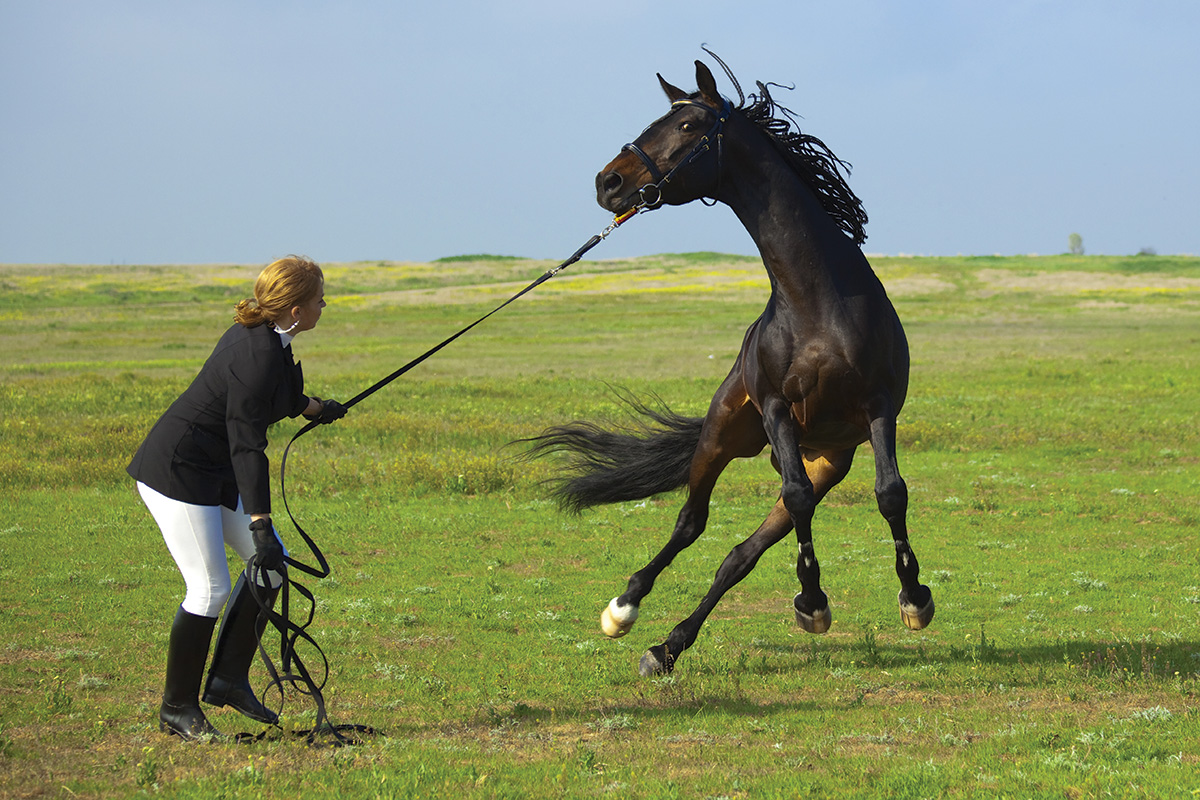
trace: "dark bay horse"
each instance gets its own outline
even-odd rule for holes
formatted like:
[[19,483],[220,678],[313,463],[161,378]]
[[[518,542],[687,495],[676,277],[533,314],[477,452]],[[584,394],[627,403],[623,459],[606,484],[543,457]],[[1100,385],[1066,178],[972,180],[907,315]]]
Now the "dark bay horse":
[[575,511],[601,503],[643,498],[686,485],[689,491],[669,541],[604,610],[600,624],[610,638],[628,633],[657,576],[705,530],[712,491],[721,472],[733,459],[755,457],[767,444],[782,481],[779,499],[757,530],[728,554],[698,608],[641,658],[642,675],[668,674],[725,592],[747,576],[767,548],[797,530],[799,591],[793,602],[797,623],[808,632],[824,633],[832,619],[813,545],[812,522],[817,503],[848,474],[857,446],[869,441],[874,454],[877,504],[893,535],[902,621],[915,631],[930,623],[935,608],[929,588],[919,582],[918,562],[907,540],[907,489],[896,464],[896,420],[906,395],[909,367],[908,345],[897,314],[860,248],[867,215],[842,176],[843,163],[817,139],[792,129],[792,114],[774,103],[766,85],[736,106],[720,95],[710,69],[696,61],[697,93],[689,94],[658,78],[672,106],[596,176],[598,203],[615,214],[708,198],[729,205],[757,244],[770,280],[771,294],[763,313],[748,327],[739,355],[701,420],[633,404],[650,419],[641,430],[610,431],[584,421],[550,429],[532,441],[534,454],[565,450],[573,458],[571,477],[557,487],[561,501]]

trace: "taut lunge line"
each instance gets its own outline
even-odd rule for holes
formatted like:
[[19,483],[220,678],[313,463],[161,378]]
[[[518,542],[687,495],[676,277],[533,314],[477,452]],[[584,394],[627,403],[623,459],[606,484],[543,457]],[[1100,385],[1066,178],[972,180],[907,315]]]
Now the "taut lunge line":
[[[579,260],[585,254],[602,241],[618,227],[639,212],[651,209],[643,203],[621,213],[600,233],[593,236],[567,259],[557,266],[547,271],[503,303],[478,319],[450,336],[349,400],[344,405],[348,409],[414,368],[472,329]],[[302,428],[292,437],[292,443],[320,423],[314,420]]]

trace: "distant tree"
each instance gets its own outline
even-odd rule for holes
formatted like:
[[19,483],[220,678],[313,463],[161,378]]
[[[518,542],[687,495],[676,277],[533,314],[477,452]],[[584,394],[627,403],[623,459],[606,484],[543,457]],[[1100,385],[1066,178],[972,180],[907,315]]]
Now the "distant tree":
[[1069,252],[1074,255],[1081,255],[1084,253],[1084,249],[1081,236],[1077,233],[1071,233],[1069,236]]
[[1144,247],[1139,250],[1137,255],[1142,256],[1153,256],[1157,255],[1156,249],[1152,247]]

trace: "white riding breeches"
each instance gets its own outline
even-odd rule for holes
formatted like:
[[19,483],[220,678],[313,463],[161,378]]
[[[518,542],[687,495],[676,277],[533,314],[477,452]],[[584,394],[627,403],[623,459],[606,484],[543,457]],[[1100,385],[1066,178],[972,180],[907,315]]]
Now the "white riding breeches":
[[[185,581],[186,594],[181,606],[189,613],[207,617],[218,617],[233,588],[224,546],[232,548],[243,561],[248,561],[256,552],[250,527],[251,517],[243,511],[240,500],[235,511],[222,506],[205,506],[186,503],[169,498],[138,481],[137,488],[144,502],[161,531],[167,546]],[[274,588],[282,583],[279,572],[261,571]]]

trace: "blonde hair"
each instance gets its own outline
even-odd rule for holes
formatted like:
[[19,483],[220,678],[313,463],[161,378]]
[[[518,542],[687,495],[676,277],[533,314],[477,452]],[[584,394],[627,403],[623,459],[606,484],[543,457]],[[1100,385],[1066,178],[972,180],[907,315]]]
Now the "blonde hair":
[[263,269],[255,282],[253,298],[243,300],[236,306],[234,320],[246,327],[254,327],[267,322],[275,322],[282,318],[294,307],[313,299],[323,286],[324,277],[320,266],[307,257],[290,255],[273,262]]

